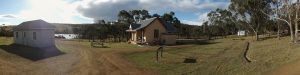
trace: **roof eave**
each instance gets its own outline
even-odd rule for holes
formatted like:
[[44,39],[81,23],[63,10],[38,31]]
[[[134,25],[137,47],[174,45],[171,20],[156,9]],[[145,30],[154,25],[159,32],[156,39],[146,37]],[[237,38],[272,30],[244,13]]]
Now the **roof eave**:
[[136,32],[136,30],[126,30],[126,32]]

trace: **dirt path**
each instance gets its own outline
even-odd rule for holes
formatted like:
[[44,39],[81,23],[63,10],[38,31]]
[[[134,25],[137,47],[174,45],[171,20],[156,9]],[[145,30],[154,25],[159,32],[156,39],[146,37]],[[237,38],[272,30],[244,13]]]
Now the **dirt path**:
[[[78,64],[80,64],[77,69],[79,71],[75,71],[71,74],[74,75],[74,74],[77,75],[112,75],[153,75],[153,73],[151,71],[144,69],[139,68],[135,65],[131,63],[124,59],[120,53],[129,52],[142,51],[146,51],[144,50],[138,50],[130,49],[132,50],[127,50],[121,49],[123,50],[118,49],[114,49],[106,48],[108,49],[102,48],[92,48],[87,46],[77,45],[79,44],[74,44],[70,43],[72,44],[66,44],[64,45],[69,45],[69,47],[75,48],[81,53],[78,55],[81,55],[81,62],[83,62]],[[76,72],[81,71],[83,72],[78,73]]]
[[145,51],[148,49],[136,50],[132,49],[128,50],[114,49],[109,48],[105,49],[101,48],[91,48],[88,46],[82,45],[77,43],[65,41],[62,42],[58,41],[58,45],[66,49],[69,49],[67,53],[63,55],[53,57],[37,61],[31,61],[12,54],[6,52],[2,50],[0,50],[0,75],[154,75],[154,72],[153,72],[149,70],[140,68],[124,59],[120,53],[130,52],[141,51]]

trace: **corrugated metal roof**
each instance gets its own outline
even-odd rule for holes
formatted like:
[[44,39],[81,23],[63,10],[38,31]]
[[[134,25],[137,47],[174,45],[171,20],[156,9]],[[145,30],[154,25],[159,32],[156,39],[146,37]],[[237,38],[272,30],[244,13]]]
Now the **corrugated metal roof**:
[[[144,28],[151,24],[154,20],[159,19],[155,17],[154,18],[150,18],[150,19],[143,20],[140,22],[131,24],[132,30],[129,31],[136,31]],[[174,28],[174,24],[173,26],[172,24],[167,22],[163,22],[163,24],[167,31],[173,33],[171,32],[176,32],[177,31],[175,27]]]
[[172,23],[166,22],[165,21],[165,26],[167,31],[171,33],[173,33],[177,32],[177,29],[173,26],[175,25],[170,24]]
[[147,26],[157,18],[155,17],[156,18],[152,18],[144,20],[143,20],[140,22],[134,24],[130,24],[132,25],[132,30],[137,31],[135,30],[139,30]]

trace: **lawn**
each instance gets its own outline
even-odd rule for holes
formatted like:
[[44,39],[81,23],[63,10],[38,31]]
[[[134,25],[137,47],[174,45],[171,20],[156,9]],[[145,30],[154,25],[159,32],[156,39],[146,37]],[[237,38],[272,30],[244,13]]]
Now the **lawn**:
[[[232,40],[235,38],[220,39],[212,41],[208,44],[195,44],[172,47],[172,46],[166,48],[162,59],[158,64],[155,60],[156,51],[150,51],[137,53],[127,54],[126,57],[127,59],[143,68],[148,68],[160,73],[162,75],[222,75],[259,75],[264,74],[284,64],[290,63],[299,60],[300,54],[300,47],[297,45],[289,45],[289,37],[283,37],[280,41],[274,38],[261,41],[250,41],[249,56],[253,62],[247,62],[243,56],[244,50],[246,46],[246,42],[252,38],[250,37],[245,38],[245,40]],[[183,63],[184,58],[193,57],[197,59],[197,63]]]
[[0,45],[8,45],[13,43],[13,38],[9,37],[0,37]]
[[[211,41],[207,43],[188,44],[184,45],[168,46],[166,48],[162,59],[157,63],[155,60],[155,49],[158,47],[145,46],[141,46],[124,43],[106,43],[104,44],[110,48],[92,48],[87,40],[56,40],[56,46],[62,51],[66,53],[66,54],[37,61],[32,61],[6,52],[0,49],[0,72],[6,74],[11,74],[15,75],[22,74],[29,74],[33,75],[48,74],[81,75],[104,75],[117,74],[138,75],[151,73],[165,75],[259,75],[267,73],[283,65],[299,61],[300,55],[300,49],[299,45],[289,45],[289,37],[284,37],[280,40],[274,39],[270,39],[259,41],[250,41],[250,48],[248,56],[254,61],[252,62],[247,62],[243,56],[246,41],[250,40],[252,37],[245,37],[243,41],[235,38],[219,39]],[[13,40],[12,38],[0,37],[0,45],[7,45],[11,44]],[[183,63],[184,59],[192,57],[197,59],[197,63]]]

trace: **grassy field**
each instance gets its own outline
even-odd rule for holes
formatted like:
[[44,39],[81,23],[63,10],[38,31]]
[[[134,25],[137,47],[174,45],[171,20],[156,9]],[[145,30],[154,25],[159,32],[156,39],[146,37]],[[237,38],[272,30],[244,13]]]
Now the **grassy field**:
[[[7,52],[0,49],[0,73],[8,75],[20,75],[24,74],[35,75],[42,75],[40,74],[52,75],[106,75],[154,75],[158,74],[163,75],[259,75],[268,73],[283,65],[299,61],[300,55],[300,49],[299,45],[289,45],[289,37],[283,37],[282,40],[270,39],[259,41],[250,41],[249,57],[254,61],[252,62],[247,62],[243,56],[245,46],[245,42],[251,39],[251,37],[244,37],[245,40],[241,40],[234,38],[221,39],[210,41],[207,43],[189,44],[185,45],[169,46],[165,47],[164,57],[157,63],[155,60],[155,49],[158,47],[132,45],[125,43],[104,43],[109,48],[92,48],[87,40],[56,40],[56,46],[62,51],[66,53],[66,54],[45,59],[37,61],[32,61]],[[0,37],[0,45],[8,45],[12,43],[12,38]],[[183,63],[185,58],[196,58],[198,63]]]
[[[248,37],[243,40],[233,40],[233,38],[221,39],[215,40],[210,42],[210,44],[194,45],[185,45],[173,47],[171,46],[166,48],[164,53],[164,57],[160,61],[159,63],[155,62],[155,58],[156,52],[152,51],[137,53],[127,54],[126,58],[134,63],[135,63],[142,67],[154,70],[158,72],[163,75],[259,75],[267,73],[280,66],[285,64],[299,60],[300,56],[300,49],[299,45],[289,45],[289,38],[287,37],[282,38],[282,40],[273,39],[269,39],[261,41],[250,41],[250,47],[248,56],[254,61],[252,62],[247,62],[243,56],[244,50],[246,46],[246,42],[252,37]],[[184,59],[190,57],[197,58],[197,63],[183,63]]]
[[9,37],[0,37],[0,45],[8,45],[13,43],[13,38]]

